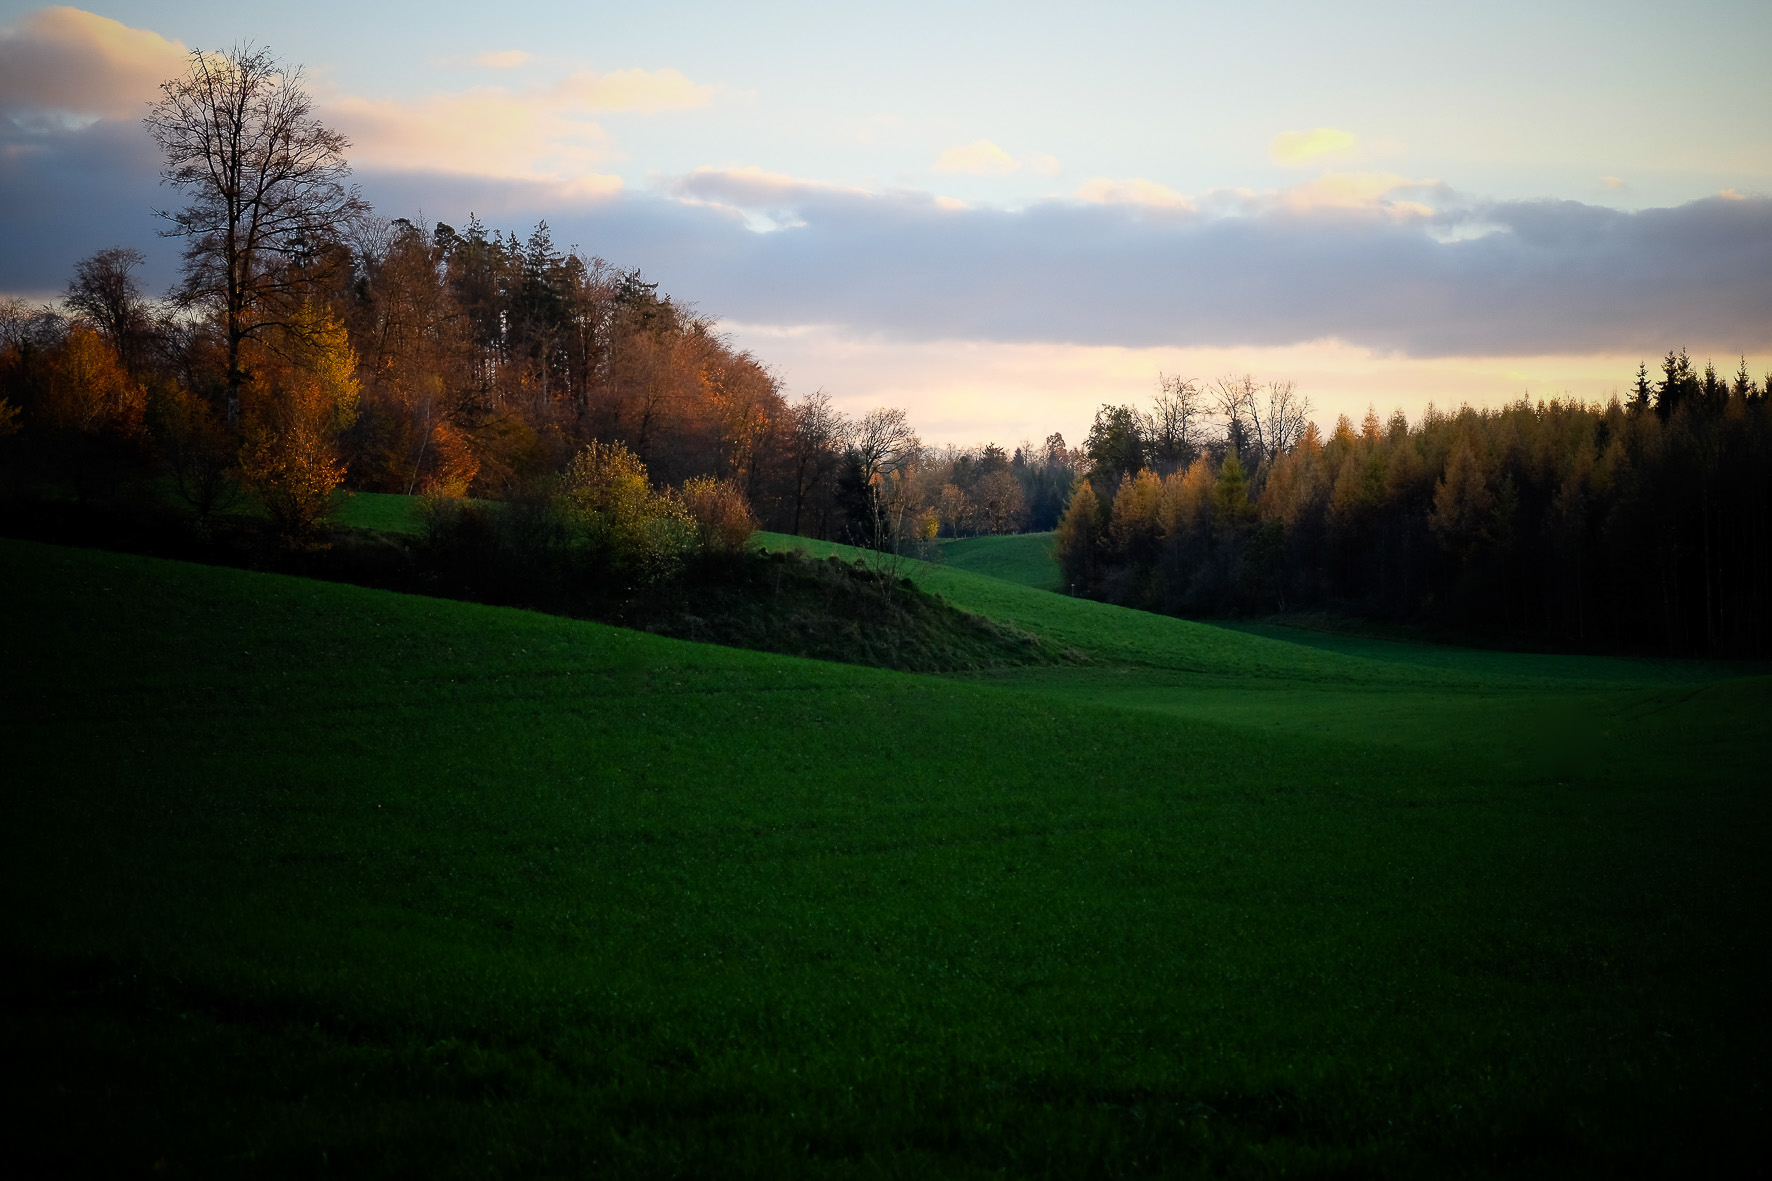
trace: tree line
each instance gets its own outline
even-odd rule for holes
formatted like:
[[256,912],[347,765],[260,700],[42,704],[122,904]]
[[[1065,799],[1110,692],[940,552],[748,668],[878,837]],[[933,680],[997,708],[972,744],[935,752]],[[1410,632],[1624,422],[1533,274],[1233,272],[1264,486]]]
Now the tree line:
[[[1732,379],[1696,366],[1683,349],[1664,356],[1658,381],[1641,365],[1628,397],[1601,404],[1559,399],[1445,413],[1430,407],[1420,420],[1341,417],[1326,439],[1301,414],[1295,438],[1281,390],[1218,389],[1225,428],[1190,454],[1165,432],[1163,407],[1143,416],[1131,407],[1103,407],[1090,438],[1091,467],[1060,524],[1055,547],[1073,593],[1179,614],[1264,613],[1319,609],[1543,638],[1551,642],[1672,652],[1765,655],[1772,645],[1772,374],[1756,383],[1743,361]],[[1250,394],[1232,409],[1226,393]]]

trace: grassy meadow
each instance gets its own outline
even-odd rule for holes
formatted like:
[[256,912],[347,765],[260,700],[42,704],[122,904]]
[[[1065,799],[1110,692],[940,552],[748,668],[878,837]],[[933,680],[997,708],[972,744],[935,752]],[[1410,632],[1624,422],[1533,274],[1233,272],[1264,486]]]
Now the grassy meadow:
[[[95,551],[0,540],[0,738],[9,754],[1,817],[10,1159],[25,1172],[705,1176],[1596,1175],[1759,1171],[1767,1060],[1772,811],[1762,761],[1772,677],[1745,666],[1517,654],[1186,622],[1049,593],[1039,538],[949,542],[942,562],[903,569],[954,604],[1072,648],[1072,661],[958,676],[920,676],[695,644],[533,613]],[[361,500],[358,510],[401,528],[403,506]],[[760,545],[854,553],[768,534]]]
[[954,568],[987,575],[1042,590],[1061,590],[1062,577],[1051,551],[1054,533],[1046,532],[945,539],[939,542],[941,563]]

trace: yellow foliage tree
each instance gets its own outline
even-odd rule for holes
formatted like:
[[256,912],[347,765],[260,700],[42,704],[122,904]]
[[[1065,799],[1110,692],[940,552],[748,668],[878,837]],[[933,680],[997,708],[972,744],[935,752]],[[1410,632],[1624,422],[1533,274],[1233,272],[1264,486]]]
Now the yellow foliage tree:
[[426,496],[441,498],[460,498],[466,495],[480,467],[480,462],[473,450],[467,433],[446,421],[438,421],[431,427],[427,447],[429,461],[428,470],[419,484],[419,490]]
[[1210,521],[1217,480],[1217,473],[1209,457],[1201,454],[1184,472],[1173,473],[1165,480],[1163,501],[1159,507],[1159,523],[1165,538],[1174,538],[1193,534],[1206,528]]
[[1435,490],[1434,505],[1429,521],[1430,527],[1452,546],[1481,534],[1494,504],[1482,458],[1467,435],[1460,438],[1450,453],[1444,472]]
[[580,451],[566,472],[562,498],[578,538],[589,548],[595,560],[617,571],[650,579],[666,578],[675,572],[698,544],[698,523],[680,496],[653,490],[644,461],[620,443],[593,442]]
[[1154,472],[1147,468],[1140,471],[1135,478],[1123,481],[1114,501],[1111,516],[1111,534],[1116,547],[1121,553],[1142,561],[1153,554],[1161,536],[1160,512],[1163,496],[1163,482]]
[[135,435],[141,428],[145,400],[141,387],[128,377],[111,346],[95,331],[83,325],[75,325],[55,362],[51,379],[37,410],[50,429],[86,434]]
[[1074,593],[1089,593],[1100,571],[1104,538],[1102,503],[1088,480],[1081,480],[1074,489],[1068,506],[1058,525],[1054,545],[1055,552],[1067,584]]
[[245,405],[240,469],[244,483],[260,497],[280,534],[293,543],[309,539],[330,511],[333,494],[346,474],[338,449],[339,434],[355,419],[360,395],[355,356],[342,323],[327,310],[304,304],[284,338],[285,348],[260,365]]

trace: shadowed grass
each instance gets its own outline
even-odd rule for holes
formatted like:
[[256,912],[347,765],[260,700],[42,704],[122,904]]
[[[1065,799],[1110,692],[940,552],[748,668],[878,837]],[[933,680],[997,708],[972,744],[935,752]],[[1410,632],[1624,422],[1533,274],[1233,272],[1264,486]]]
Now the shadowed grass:
[[[1764,1090],[1768,808],[1751,741],[1769,699],[1764,679],[1556,676],[1536,662],[1514,675],[1332,652],[1190,624],[1139,640],[1133,622],[1097,615],[1105,650],[1168,660],[1017,674],[1002,684],[919,677],[691,644],[544,616],[172,562],[0,542],[0,656],[4,661],[5,1042],[14,1158],[29,1167],[299,1172],[730,1174],[1563,1173],[1743,1163]],[[1615,728],[1566,768],[1510,741],[1518,716],[1485,709],[1523,691],[1562,705],[1562,726]],[[1450,756],[1407,724],[1425,705],[1464,702],[1465,745]],[[1365,703],[1307,739],[1299,702],[1330,703],[1337,687]]]

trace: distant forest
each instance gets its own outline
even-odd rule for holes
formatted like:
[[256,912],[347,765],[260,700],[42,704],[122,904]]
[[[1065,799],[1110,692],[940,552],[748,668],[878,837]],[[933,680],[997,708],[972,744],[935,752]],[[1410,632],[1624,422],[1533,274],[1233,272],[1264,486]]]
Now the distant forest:
[[1372,617],[1538,637],[1554,643],[1676,653],[1768,655],[1772,642],[1772,374],[1756,384],[1743,362],[1731,380],[1707,364],[1700,373],[1684,350],[1665,355],[1658,381],[1641,365],[1627,402],[1522,401],[1493,410],[1429,411],[1413,425],[1399,412],[1384,421],[1372,412],[1357,426],[1344,415],[1326,440],[1296,409],[1289,388],[1220,382],[1211,392],[1227,426],[1208,446],[1175,445],[1176,403],[1199,400],[1190,383],[1174,383],[1151,416],[1129,407],[1103,407],[1085,448],[1093,464],[1059,525],[1057,552],[1072,592],[1161,611],[1205,615],[1326,609]]

